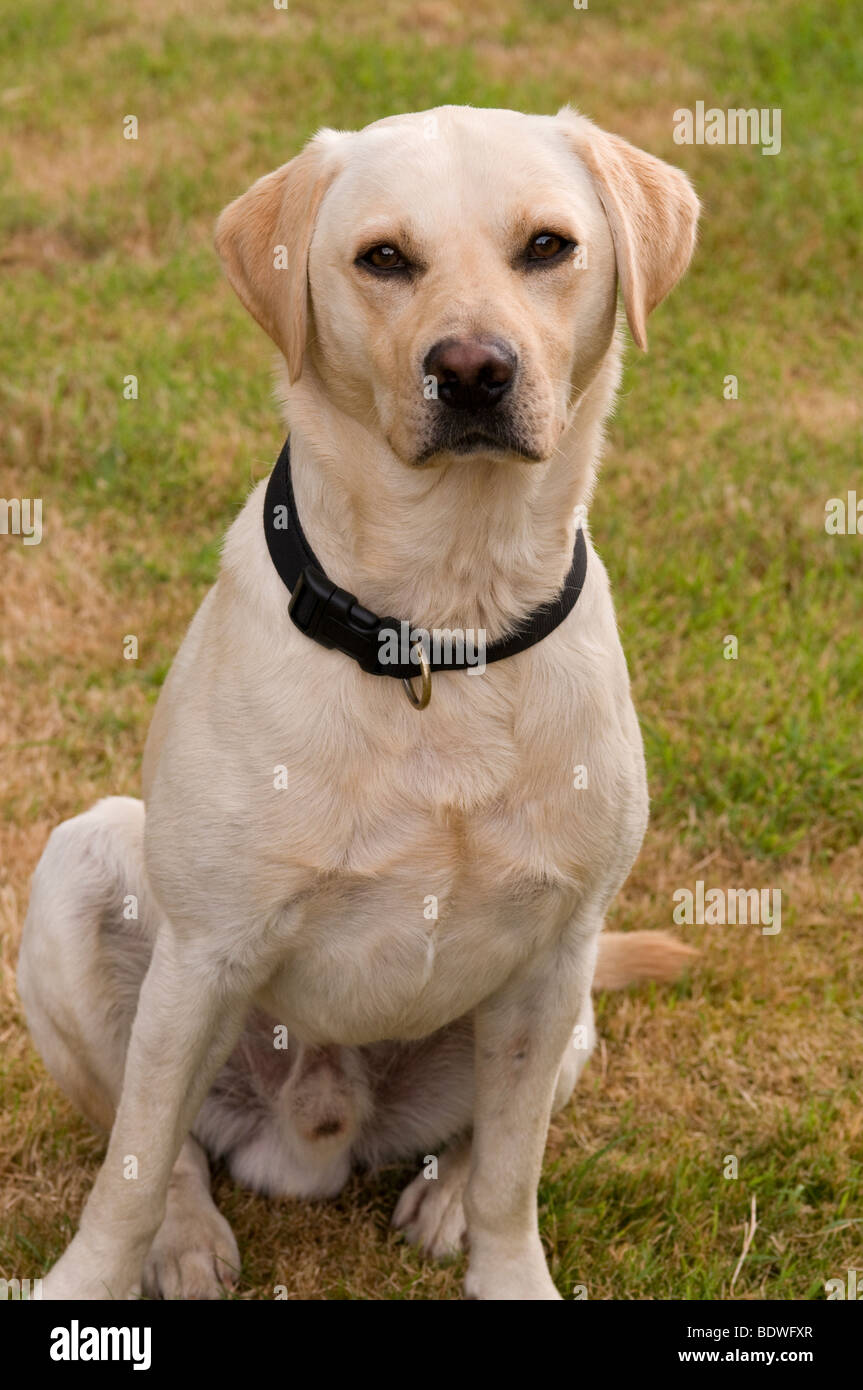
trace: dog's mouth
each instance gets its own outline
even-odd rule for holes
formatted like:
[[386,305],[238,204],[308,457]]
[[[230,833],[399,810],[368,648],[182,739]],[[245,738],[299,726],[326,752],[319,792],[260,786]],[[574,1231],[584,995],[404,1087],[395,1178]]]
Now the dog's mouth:
[[487,421],[474,418],[462,422],[444,420],[437,423],[432,435],[416,457],[415,462],[418,466],[441,454],[463,457],[481,453],[512,457],[534,462],[540,461],[542,456],[531,441],[525,438],[510,424],[495,417]]

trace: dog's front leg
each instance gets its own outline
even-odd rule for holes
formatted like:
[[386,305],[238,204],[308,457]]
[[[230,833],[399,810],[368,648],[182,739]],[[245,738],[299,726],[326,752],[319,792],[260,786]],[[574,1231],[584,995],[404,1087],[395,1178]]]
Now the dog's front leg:
[[160,930],[140,996],[127,1054],[123,1087],[107,1153],[81,1218],[78,1233],[43,1283],[43,1297],[53,1299],[117,1299],[137,1291],[145,1256],[164,1215],[169,1178],[183,1140],[217,1072],[241,1033],[248,993],[195,942],[179,939],[167,923]]
[[562,1059],[587,1001],[595,961],[597,932],[569,930],[555,953],[516,976],[475,1011],[475,1066],[476,1088],[471,1168],[465,1199],[470,1256],[465,1286],[466,1297],[482,1299],[560,1299],[548,1271],[539,1236],[536,1196],[556,1083]]

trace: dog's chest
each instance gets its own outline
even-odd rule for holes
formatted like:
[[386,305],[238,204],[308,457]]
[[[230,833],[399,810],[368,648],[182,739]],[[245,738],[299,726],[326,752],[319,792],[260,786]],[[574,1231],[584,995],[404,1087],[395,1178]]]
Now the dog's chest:
[[[550,952],[587,902],[593,928],[636,855],[647,819],[643,754],[609,599],[582,597],[573,619],[527,654],[500,663],[483,676],[451,673],[435,678],[431,706],[421,714],[409,706],[397,681],[369,678],[339,654],[324,652],[290,629],[273,644],[239,606],[227,633],[215,590],[191,631],[157,710],[147,811],[148,868],[161,901],[176,920],[206,923],[216,951],[232,958],[248,953],[270,976],[258,1002],[306,1041],[356,1043],[423,1036],[472,1009],[536,956]],[[231,662],[213,657],[229,645]]]
[[[299,862],[308,868],[302,893],[284,909],[287,955],[261,1002],[309,1042],[362,1043],[386,1037],[423,1036],[474,1007],[525,961],[552,947],[583,894],[608,867],[606,848],[618,810],[603,778],[593,788],[583,774],[588,752],[578,743],[576,718],[564,708],[514,712],[511,703],[479,707],[464,700],[416,727],[400,718],[364,736],[358,728],[340,730],[341,760],[327,759],[327,787],[320,786],[321,761],[307,744],[301,757],[292,755],[291,798],[270,800],[268,842],[283,849],[273,853],[259,891],[277,893],[279,858],[292,871]],[[407,709],[411,721],[426,718]]]

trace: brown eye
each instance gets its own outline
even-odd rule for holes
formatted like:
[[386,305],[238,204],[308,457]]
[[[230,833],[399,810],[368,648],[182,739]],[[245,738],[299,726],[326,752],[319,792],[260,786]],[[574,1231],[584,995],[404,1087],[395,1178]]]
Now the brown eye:
[[526,252],[526,258],[530,261],[548,261],[558,258],[566,251],[572,247],[575,243],[559,235],[548,232],[541,232],[531,239]]
[[375,270],[382,271],[406,268],[407,263],[397,249],[389,244],[381,244],[371,248],[359,258],[359,262]]

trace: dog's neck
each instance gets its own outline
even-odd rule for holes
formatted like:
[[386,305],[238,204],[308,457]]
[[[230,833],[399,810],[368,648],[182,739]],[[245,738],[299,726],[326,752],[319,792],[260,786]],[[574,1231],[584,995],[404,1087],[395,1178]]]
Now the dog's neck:
[[485,629],[490,642],[558,592],[570,566],[576,526],[575,508],[590,501],[605,420],[619,380],[619,348],[614,342],[568,425],[551,460],[543,463],[500,463],[475,454],[444,467],[411,470],[401,463],[381,438],[359,421],[335,409],[312,370],[285,394],[291,429],[291,471],[299,516],[308,541],[332,581],[354,593],[363,606],[426,628]]

